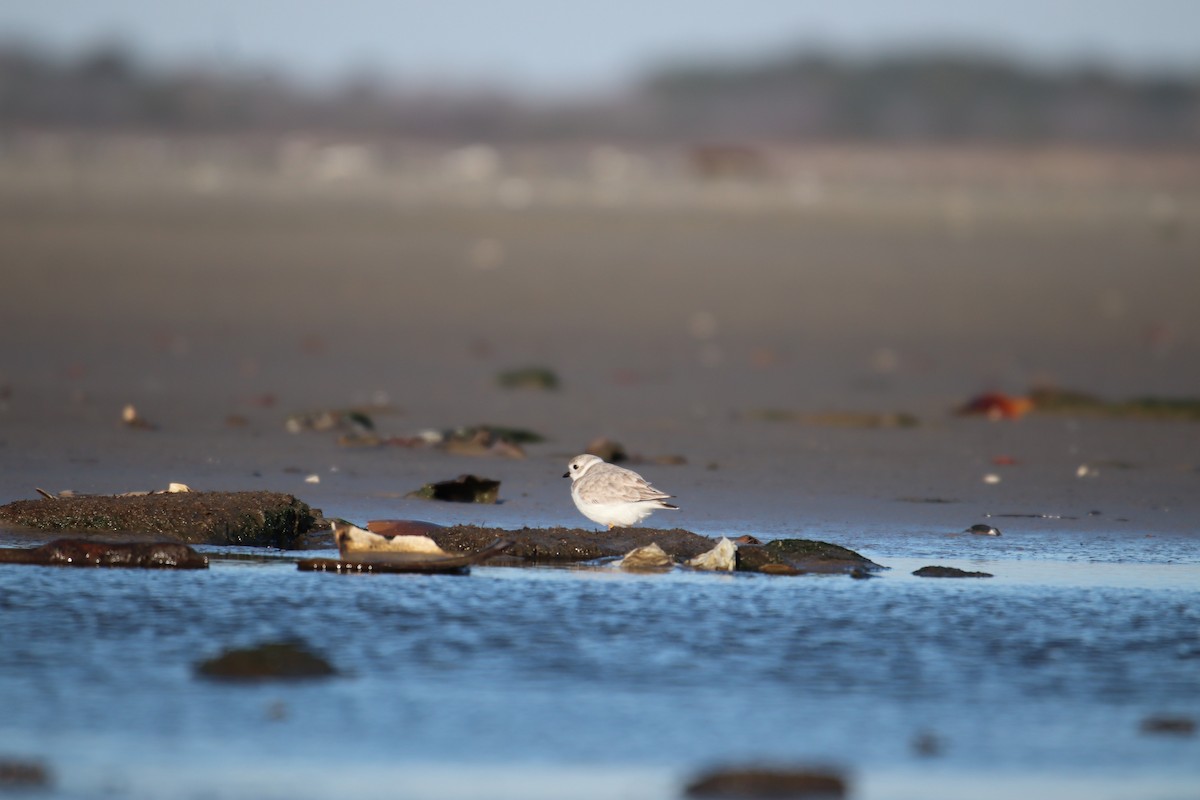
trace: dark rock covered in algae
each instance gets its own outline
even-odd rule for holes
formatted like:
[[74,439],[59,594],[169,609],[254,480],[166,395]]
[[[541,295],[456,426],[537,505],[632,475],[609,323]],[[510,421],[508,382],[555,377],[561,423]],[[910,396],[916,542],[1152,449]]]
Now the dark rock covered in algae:
[[322,656],[311,651],[300,642],[266,642],[253,647],[228,650],[218,656],[195,665],[197,676],[212,680],[239,682],[253,682],[275,680],[305,680],[331,677],[337,674],[337,670]]
[[990,578],[994,575],[985,572],[965,571],[958,568],[942,566],[925,566],[913,572],[913,576],[929,578]]
[[[525,528],[514,530],[464,525],[432,530],[427,534],[447,551],[470,552],[481,549],[497,538],[503,538],[513,543],[504,556],[491,562],[542,564],[578,563],[624,555],[632,550],[655,543],[677,561],[684,562],[712,549],[718,541],[681,529],[619,528],[603,532],[573,528]],[[851,573],[882,569],[879,565],[851,550],[823,542],[798,539],[780,539],[761,545],[738,545],[737,570],[771,572],[762,568],[768,565],[785,565],[789,574],[810,573]]]
[[58,539],[36,548],[0,548],[0,563],[85,567],[91,566],[106,567],[204,569],[208,567],[208,559],[185,544],[170,542],[158,543],[152,542],[119,543],[69,539]]
[[308,505],[287,494],[267,492],[181,492],[126,496],[102,495],[48,498],[16,501],[0,507],[0,520],[43,530],[78,533],[115,531],[158,535],[189,544],[264,546],[292,549],[299,546],[303,537],[316,526],[318,517]]

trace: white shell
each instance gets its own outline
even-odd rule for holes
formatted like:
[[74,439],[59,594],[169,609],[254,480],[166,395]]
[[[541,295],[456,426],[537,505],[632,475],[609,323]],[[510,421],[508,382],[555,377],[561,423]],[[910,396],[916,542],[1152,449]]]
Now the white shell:
[[672,567],[674,561],[656,542],[645,546],[634,549],[624,556],[616,565],[622,569],[631,570],[654,570]]
[[726,537],[722,537],[715,547],[708,551],[699,555],[687,562],[689,566],[702,570],[725,571],[733,571],[736,566],[736,558],[737,546]]
[[436,544],[430,537],[417,535],[398,535],[389,538],[344,522],[333,521],[334,535],[340,554],[345,559],[349,553],[368,551],[380,551],[406,553],[417,553],[435,555],[449,555]]

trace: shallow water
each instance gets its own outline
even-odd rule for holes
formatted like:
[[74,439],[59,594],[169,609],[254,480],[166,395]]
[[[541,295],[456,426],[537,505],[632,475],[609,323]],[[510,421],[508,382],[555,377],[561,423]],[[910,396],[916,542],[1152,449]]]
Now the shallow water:
[[[1200,782],[1200,742],[1195,738],[1140,734],[1139,721],[1153,713],[1200,717],[1200,566],[1192,553],[1180,553],[1186,563],[1101,564],[960,558],[953,565],[996,573],[992,580],[921,580],[908,574],[927,559],[871,555],[893,568],[874,580],[676,573],[641,577],[601,570],[477,568],[470,577],[299,573],[291,558],[229,559],[214,549],[211,571],[182,573],[0,566],[0,753],[41,758],[54,770],[60,797],[332,797],[345,795],[423,797],[674,797],[695,771],[725,763],[829,764],[848,771],[860,797],[952,796],[965,782],[1019,790],[1022,781],[1061,786],[1060,797],[1190,797]],[[198,680],[193,665],[225,648],[281,638],[301,639],[326,655],[343,675],[325,682],[232,687]],[[913,741],[924,734],[939,742],[937,756],[920,756]]]

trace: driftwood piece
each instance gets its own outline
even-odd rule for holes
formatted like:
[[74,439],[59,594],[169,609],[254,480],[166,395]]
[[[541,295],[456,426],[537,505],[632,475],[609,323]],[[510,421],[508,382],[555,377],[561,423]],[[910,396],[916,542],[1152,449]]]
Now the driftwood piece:
[[480,549],[466,554],[441,556],[418,553],[379,551],[365,551],[353,554],[352,560],[326,559],[301,559],[297,564],[299,571],[319,571],[344,573],[390,573],[469,574],[469,567],[498,555],[512,545],[510,541],[497,539]]

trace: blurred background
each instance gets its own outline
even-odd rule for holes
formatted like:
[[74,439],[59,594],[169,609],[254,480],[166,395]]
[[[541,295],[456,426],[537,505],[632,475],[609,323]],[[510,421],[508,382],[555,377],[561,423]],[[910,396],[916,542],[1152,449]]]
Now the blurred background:
[[[747,4],[502,2],[168,3],[0,4],[0,248],[7,284],[0,306],[9,335],[0,346],[0,383],[62,395],[163,398],[173,392],[205,404],[267,390],[298,404],[378,391],[432,416],[463,416],[497,368],[532,363],[558,370],[594,423],[659,404],[705,412],[749,405],[947,408],[974,390],[1054,383],[1111,395],[1197,392],[1200,353],[1197,215],[1200,180],[1200,8],[1186,0],[1010,2],[755,2]],[[642,390],[623,407],[603,399],[632,385]]]
[[279,133],[301,131],[444,140],[579,140],[688,141],[728,137],[797,141],[1111,144],[1188,147],[1197,139],[1196,75],[1200,67],[1193,36],[1200,12],[1185,0],[1091,4],[1077,0],[977,4],[968,9],[943,0],[922,0],[902,7],[865,0],[836,5],[761,1],[747,7],[721,3],[698,12],[687,2],[584,4],[567,9],[547,0],[525,0],[489,5],[356,0],[334,9],[319,3],[217,1],[199,9],[186,4],[112,0],[83,6],[6,3],[0,14],[3,43],[3,112],[6,125],[156,132]]

